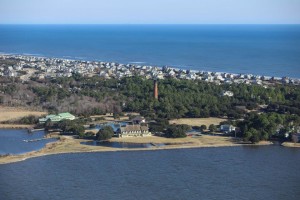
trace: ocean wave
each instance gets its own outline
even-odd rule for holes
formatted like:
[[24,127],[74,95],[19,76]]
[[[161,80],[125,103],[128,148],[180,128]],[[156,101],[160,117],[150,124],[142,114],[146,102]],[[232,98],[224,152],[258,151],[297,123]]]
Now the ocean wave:
[[146,64],[147,62],[134,61],[132,62],[128,62],[131,64]]
[[20,55],[29,56],[43,56],[43,54],[31,53],[20,53]]

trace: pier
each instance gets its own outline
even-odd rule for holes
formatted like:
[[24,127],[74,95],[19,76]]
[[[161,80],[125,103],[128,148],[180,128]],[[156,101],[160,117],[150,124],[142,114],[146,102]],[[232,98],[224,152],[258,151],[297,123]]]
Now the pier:
[[25,142],[35,142],[43,140],[47,140],[47,138],[37,138],[39,139],[26,140],[22,140]]

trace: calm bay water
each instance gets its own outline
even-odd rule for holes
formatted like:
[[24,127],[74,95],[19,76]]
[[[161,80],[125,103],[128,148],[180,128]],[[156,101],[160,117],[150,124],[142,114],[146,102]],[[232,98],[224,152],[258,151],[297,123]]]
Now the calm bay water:
[[27,129],[0,129],[0,155],[11,154],[22,154],[27,152],[34,151],[38,150],[44,147],[47,143],[55,141],[55,139],[49,139],[33,142],[26,142],[23,140],[31,140],[43,138],[45,134],[44,131],[39,131],[32,133],[28,133]]
[[10,200],[21,199],[76,199],[121,199],[125,200],[156,199],[190,199],[234,199],[241,200],[245,199],[282,200],[298,200],[300,196],[300,175],[299,171],[300,161],[300,149],[287,148],[275,146],[209,148],[151,151],[114,152],[71,154],[54,155],[30,159],[23,162],[0,165],[0,199]]
[[0,52],[19,54],[34,54],[42,56],[79,59],[107,61],[126,63],[130,62],[161,66],[166,65],[188,69],[240,73],[248,73],[275,76],[286,76],[300,78],[300,25],[0,25]]

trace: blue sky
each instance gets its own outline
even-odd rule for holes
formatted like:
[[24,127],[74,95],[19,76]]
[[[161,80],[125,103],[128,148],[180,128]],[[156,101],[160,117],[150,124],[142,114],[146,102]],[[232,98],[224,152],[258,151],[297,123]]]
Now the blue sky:
[[300,0],[0,0],[0,23],[5,24],[101,24],[296,24],[300,24]]

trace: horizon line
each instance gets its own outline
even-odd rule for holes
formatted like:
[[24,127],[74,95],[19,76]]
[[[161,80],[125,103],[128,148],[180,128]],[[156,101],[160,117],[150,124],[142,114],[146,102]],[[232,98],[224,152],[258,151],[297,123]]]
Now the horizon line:
[[300,25],[300,23],[0,23],[0,25]]

